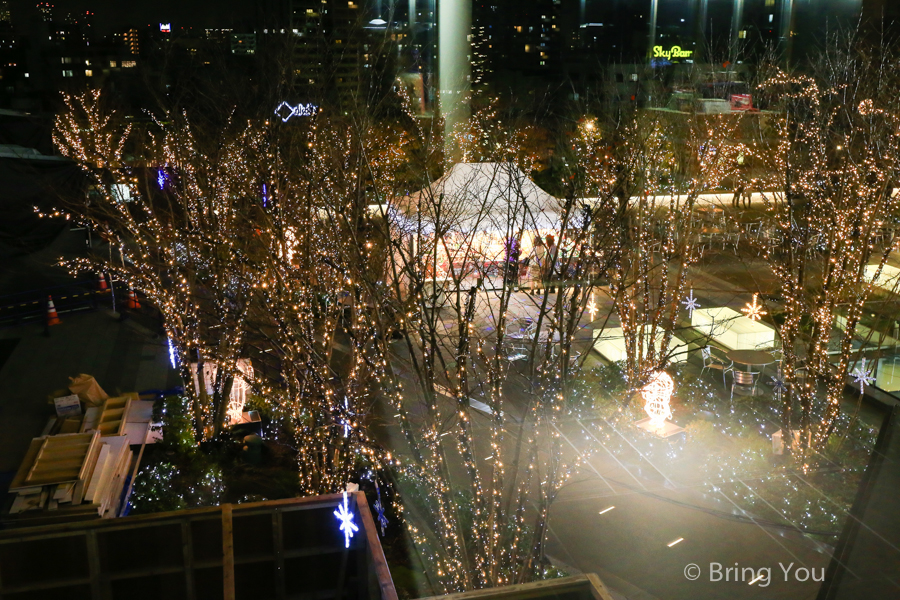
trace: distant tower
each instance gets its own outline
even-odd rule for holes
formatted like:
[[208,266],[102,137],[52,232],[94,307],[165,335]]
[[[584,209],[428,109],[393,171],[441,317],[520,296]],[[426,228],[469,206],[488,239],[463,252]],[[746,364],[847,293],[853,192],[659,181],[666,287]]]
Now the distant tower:
[[8,0],[0,1],[0,23],[11,24],[11,19],[10,4]]
[[446,153],[452,147],[451,136],[454,127],[466,119],[467,111],[463,101],[471,83],[471,46],[470,42],[471,28],[472,0],[437,0],[438,14],[438,82],[441,113],[445,120],[444,142]]

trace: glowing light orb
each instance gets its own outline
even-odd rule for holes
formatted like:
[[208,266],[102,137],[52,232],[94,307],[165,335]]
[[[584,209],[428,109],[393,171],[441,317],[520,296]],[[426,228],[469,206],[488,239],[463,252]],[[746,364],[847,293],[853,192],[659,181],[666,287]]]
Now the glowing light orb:
[[648,414],[651,424],[657,428],[662,428],[667,420],[673,416],[669,405],[671,396],[674,390],[674,383],[671,377],[665,371],[660,371],[653,375],[650,380],[641,390],[641,395],[645,402],[644,410]]

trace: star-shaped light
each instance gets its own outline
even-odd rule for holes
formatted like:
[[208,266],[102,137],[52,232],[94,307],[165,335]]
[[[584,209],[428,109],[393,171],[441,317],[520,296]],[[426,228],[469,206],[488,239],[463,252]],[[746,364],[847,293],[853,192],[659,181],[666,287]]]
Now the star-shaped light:
[[348,509],[348,499],[347,492],[343,491],[343,504],[338,507],[333,513],[341,523],[339,529],[344,532],[345,538],[345,548],[349,548],[350,539],[353,537],[354,532],[358,532],[358,528],[353,522],[354,514]]
[[855,368],[850,374],[854,377],[854,381],[860,385],[861,392],[864,392],[865,385],[867,384],[871,385],[876,379],[871,374],[871,370],[866,368],[866,358],[863,357],[860,365]]
[[598,311],[598,308],[595,302],[593,293],[592,291],[591,298],[586,307],[590,315],[592,321],[594,320],[595,316]]
[[383,505],[381,501],[380,489],[376,481],[376,486],[377,498],[374,504],[376,510],[377,516],[377,520],[381,530],[381,535],[384,536],[386,526],[388,525],[388,520],[384,513],[384,509]]
[[746,316],[752,320],[760,320],[762,316],[767,314],[762,305],[758,304],[758,294],[754,294],[752,303],[748,303],[746,307],[742,308],[741,311],[744,312]]
[[687,298],[682,302],[685,306],[689,313],[689,318],[692,318],[693,311],[700,308],[700,306],[696,298],[693,297],[693,293],[692,289],[691,289]]

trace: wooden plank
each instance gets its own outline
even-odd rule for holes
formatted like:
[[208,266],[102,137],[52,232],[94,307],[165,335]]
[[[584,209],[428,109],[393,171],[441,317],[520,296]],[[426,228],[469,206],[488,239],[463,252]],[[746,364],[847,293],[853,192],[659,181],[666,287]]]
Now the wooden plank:
[[222,512],[222,532],[223,554],[223,578],[224,600],[235,600],[234,559],[233,532],[232,504],[225,504],[221,506]]
[[47,445],[49,437],[44,437],[41,441],[40,445],[32,463],[31,467],[25,477],[25,481],[27,482],[33,477],[36,470],[39,464],[40,459]]
[[193,563],[193,551],[191,521],[186,520],[181,522],[182,548],[186,598],[189,600],[195,600],[195,595],[193,573],[194,564]]
[[99,421],[101,412],[101,407],[91,407],[86,409],[83,421],[82,422],[80,432],[92,431],[94,429]]
[[18,491],[19,488],[32,487],[25,485],[25,478],[28,474],[44,441],[40,438],[33,438],[27,452],[15,476],[10,484],[10,491]]
[[275,585],[276,599],[281,600],[286,597],[285,569],[284,562],[283,522],[281,509],[275,509],[272,514],[273,550],[274,550],[276,570],[275,577]]
[[93,502],[105,477],[112,468],[110,454],[110,445],[103,444],[100,450],[97,462],[84,494],[84,501]]
[[73,497],[72,504],[77,505],[81,503],[83,499],[84,490],[88,480],[92,474],[96,464],[96,458],[100,451],[100,435],[98,431],[92,434],[92,440],[81,472],[73,490]]
[[381,600],[398,600],[397,592],[393,583],[387,563],[380,544],[370,542],[378,540],[378,532],[368,505],[364,492],[358,491],[353,494],[355,498],[358,512],[367,543],[367,550],[371,559],[379,585],[381,594]]

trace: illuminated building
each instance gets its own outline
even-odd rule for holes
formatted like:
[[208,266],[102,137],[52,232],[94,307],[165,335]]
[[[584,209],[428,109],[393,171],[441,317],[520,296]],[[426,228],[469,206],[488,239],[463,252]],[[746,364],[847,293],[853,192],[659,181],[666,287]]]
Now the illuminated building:
[[140,53],[138,30],[134,28],[129,28],[122,36],[123,41],[131,54],[136,55]]

